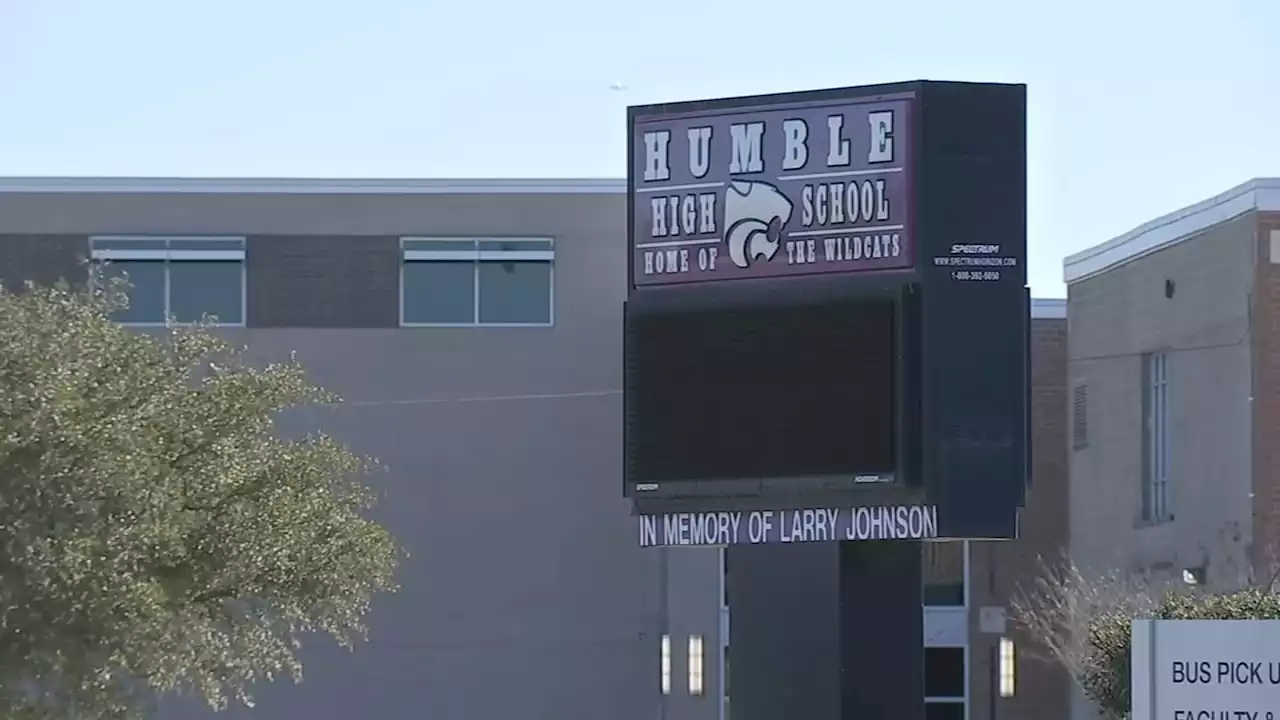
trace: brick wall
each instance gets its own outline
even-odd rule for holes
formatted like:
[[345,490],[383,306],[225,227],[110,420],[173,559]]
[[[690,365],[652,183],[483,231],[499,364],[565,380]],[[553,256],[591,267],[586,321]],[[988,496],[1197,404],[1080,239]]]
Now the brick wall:
[[[1252,318],[1254,387],[1253,392],[1253,533],[1251,555],[1256,575],[1268,577],[1280,559],[1280,443],[1276,440],[1280,432],[1280,254],[1273,255],[1271,237],[1272,232],[1280,234],[1280,213],[1260,213],[1257,218],[1257,256]],[[1276,244],[1280,252],[1280,235]]]

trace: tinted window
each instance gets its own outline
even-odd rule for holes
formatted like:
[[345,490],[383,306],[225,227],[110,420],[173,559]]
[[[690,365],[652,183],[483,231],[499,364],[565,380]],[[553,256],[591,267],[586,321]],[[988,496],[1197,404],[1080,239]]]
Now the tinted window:
[[170,284],[170,311],[178,322],[197,322],[206,314],[225,324],[239,324],[243,322],[243,263],[239,261],[173,261],[169,262]]
[[111,261],[101,266],[101,276],[104,281],[117,277],[124,276],[129,285],[126,291],[128,298],[128,307],[113,314],[113,320],[124,323],[163,323],[166,318],[166,295],[165,272],[166,265],[164,261],[129,261]]
[[963,698],[965,694],[965,649],[954,647],[928,647],[925,651],[925,697],[930,698]]
[[130,286],[127,291],[130,307],[115,314],[113,319],[128,324],[161,324],[171,319],[180,323],[200,322],[206,315],[220,324],[240,325],[245,322],[244,238],[208,238],[107,236],[90,238],[91,255],[98,264],[101,279],[109,281],[124,274]]
[[923,571],[924,582],[923,595],[923,603],[927,606],[960,606],[964,604],[964,542],[955,541],[951,542],[924,542],[922,555],[924,564]]
[[488,261],[479,264],[479,319],[482,324],[546,324],[551,321],[552,275],[550,262],[514,261],[510,262]]
[[475,322],[475,264],[470,262],[424,261],[410,261],[403,264],[403,322],[411,324],[471,324]]

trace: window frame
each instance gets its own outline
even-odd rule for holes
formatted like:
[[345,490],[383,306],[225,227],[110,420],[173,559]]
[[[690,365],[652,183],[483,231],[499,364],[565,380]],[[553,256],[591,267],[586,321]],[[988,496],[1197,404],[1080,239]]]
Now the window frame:
[[[213,327],[246,327],[248,311],[247,294],[247,237],[235,235],[93,235],[88,238],[91,262],[96,270],[104,263],[119,262],[157,262],[164,266],[164,320],[140,322],[115,321],[127,327],[154,328],[195,325],[199,321],[177,321],[172,318],[171,266],[173,262],[187,263],[210,262],[238,262],[240,273],[239,299],[240,303],[240,319],[236,322],[215,321]],[[182,245],[195,245],[201,243],[238,243],[238,249],[183,248]],[[97,247],[99,243],[128,245],[133,243],[137,247]]]
[[[398,275],[398,321],[401,328],[472,328],[481,327],[514,328],[546,328],[555,326],[556,245],[555,238],[548,236],[434,236],[417,235],[400,237],[400,257]],[[408,263],[429,261],[466,263],[472,265],[472,322],[408,322],[405,317],[405,268]],[[523,262],[545,263],[548,268],[548,318],[546,322],[481,322],[481,269],[484,263]],[[545,245],[547,249],[513,250],[481,250],[481,243],[534,243]],[[412,244],[417,242],[448,244],[456,244],[458,249],[436,250],[412,249]]]
[[1169,354],[1163,350],[1144,354],[1142,358],[1142,454],[1141,521],[1147,524],[1157,524],[1173,521],[1171,486],[1172,445],[1170,441],[1171,421],[1169,398],[1170,392]]

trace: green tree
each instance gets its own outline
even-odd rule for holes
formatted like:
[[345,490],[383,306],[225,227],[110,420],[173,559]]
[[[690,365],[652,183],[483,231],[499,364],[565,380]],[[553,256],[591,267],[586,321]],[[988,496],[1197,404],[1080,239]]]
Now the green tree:
[[1062,666],[1107,720],[1123,720],[1130,715],[1131,645],[1131,623],[1136,619],[1280,619],[1280,596],[1274,591],[1275,575],[1262,584],[1255,583],[1245,574],[1240,588],[1216,592],[1197,585],[1157,582],[1145,575],[1120,572],[1099,575],[1089,574],[1069,562],[1054,566],[1046,565],[1043,574],[1034,585],[1019,594],[1013,604],[1013,616],[1044,652],[1044,659]]
[[142,717],[155,697],[178,693],[200,696],[216,709],[235,701],[251,704],[251,684],[289,677],[300,681],[299,640],[311,633],[327,634],[346,646],[363,637],[366,611],[375,595],[394,588],[393,574],[401,553],[387,531],[367,517],[374,497],[361,479],[373,465],[322,434],[287,440],[272,425],[282,410],[337,399],[308,383],[297,361],[256,368],[206,327],[175,328],[152,336],[129,330],[109,320],[124,299],[118,284],[93,293],[62,285],[0,294],[0,718],[77,720]]

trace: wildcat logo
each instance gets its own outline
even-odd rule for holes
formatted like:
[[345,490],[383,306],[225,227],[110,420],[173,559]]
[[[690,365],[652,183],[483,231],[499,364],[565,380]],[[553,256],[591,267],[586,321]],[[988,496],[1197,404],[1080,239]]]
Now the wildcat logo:
[[725,229],[724,240],[730,260],[738,267],[745,269],[757,260],[772,261],[780,249],[783,230],[790,220],[794,207],[792,202],[774,185],[762,182],[730,181],[725,193],[723,225]]

